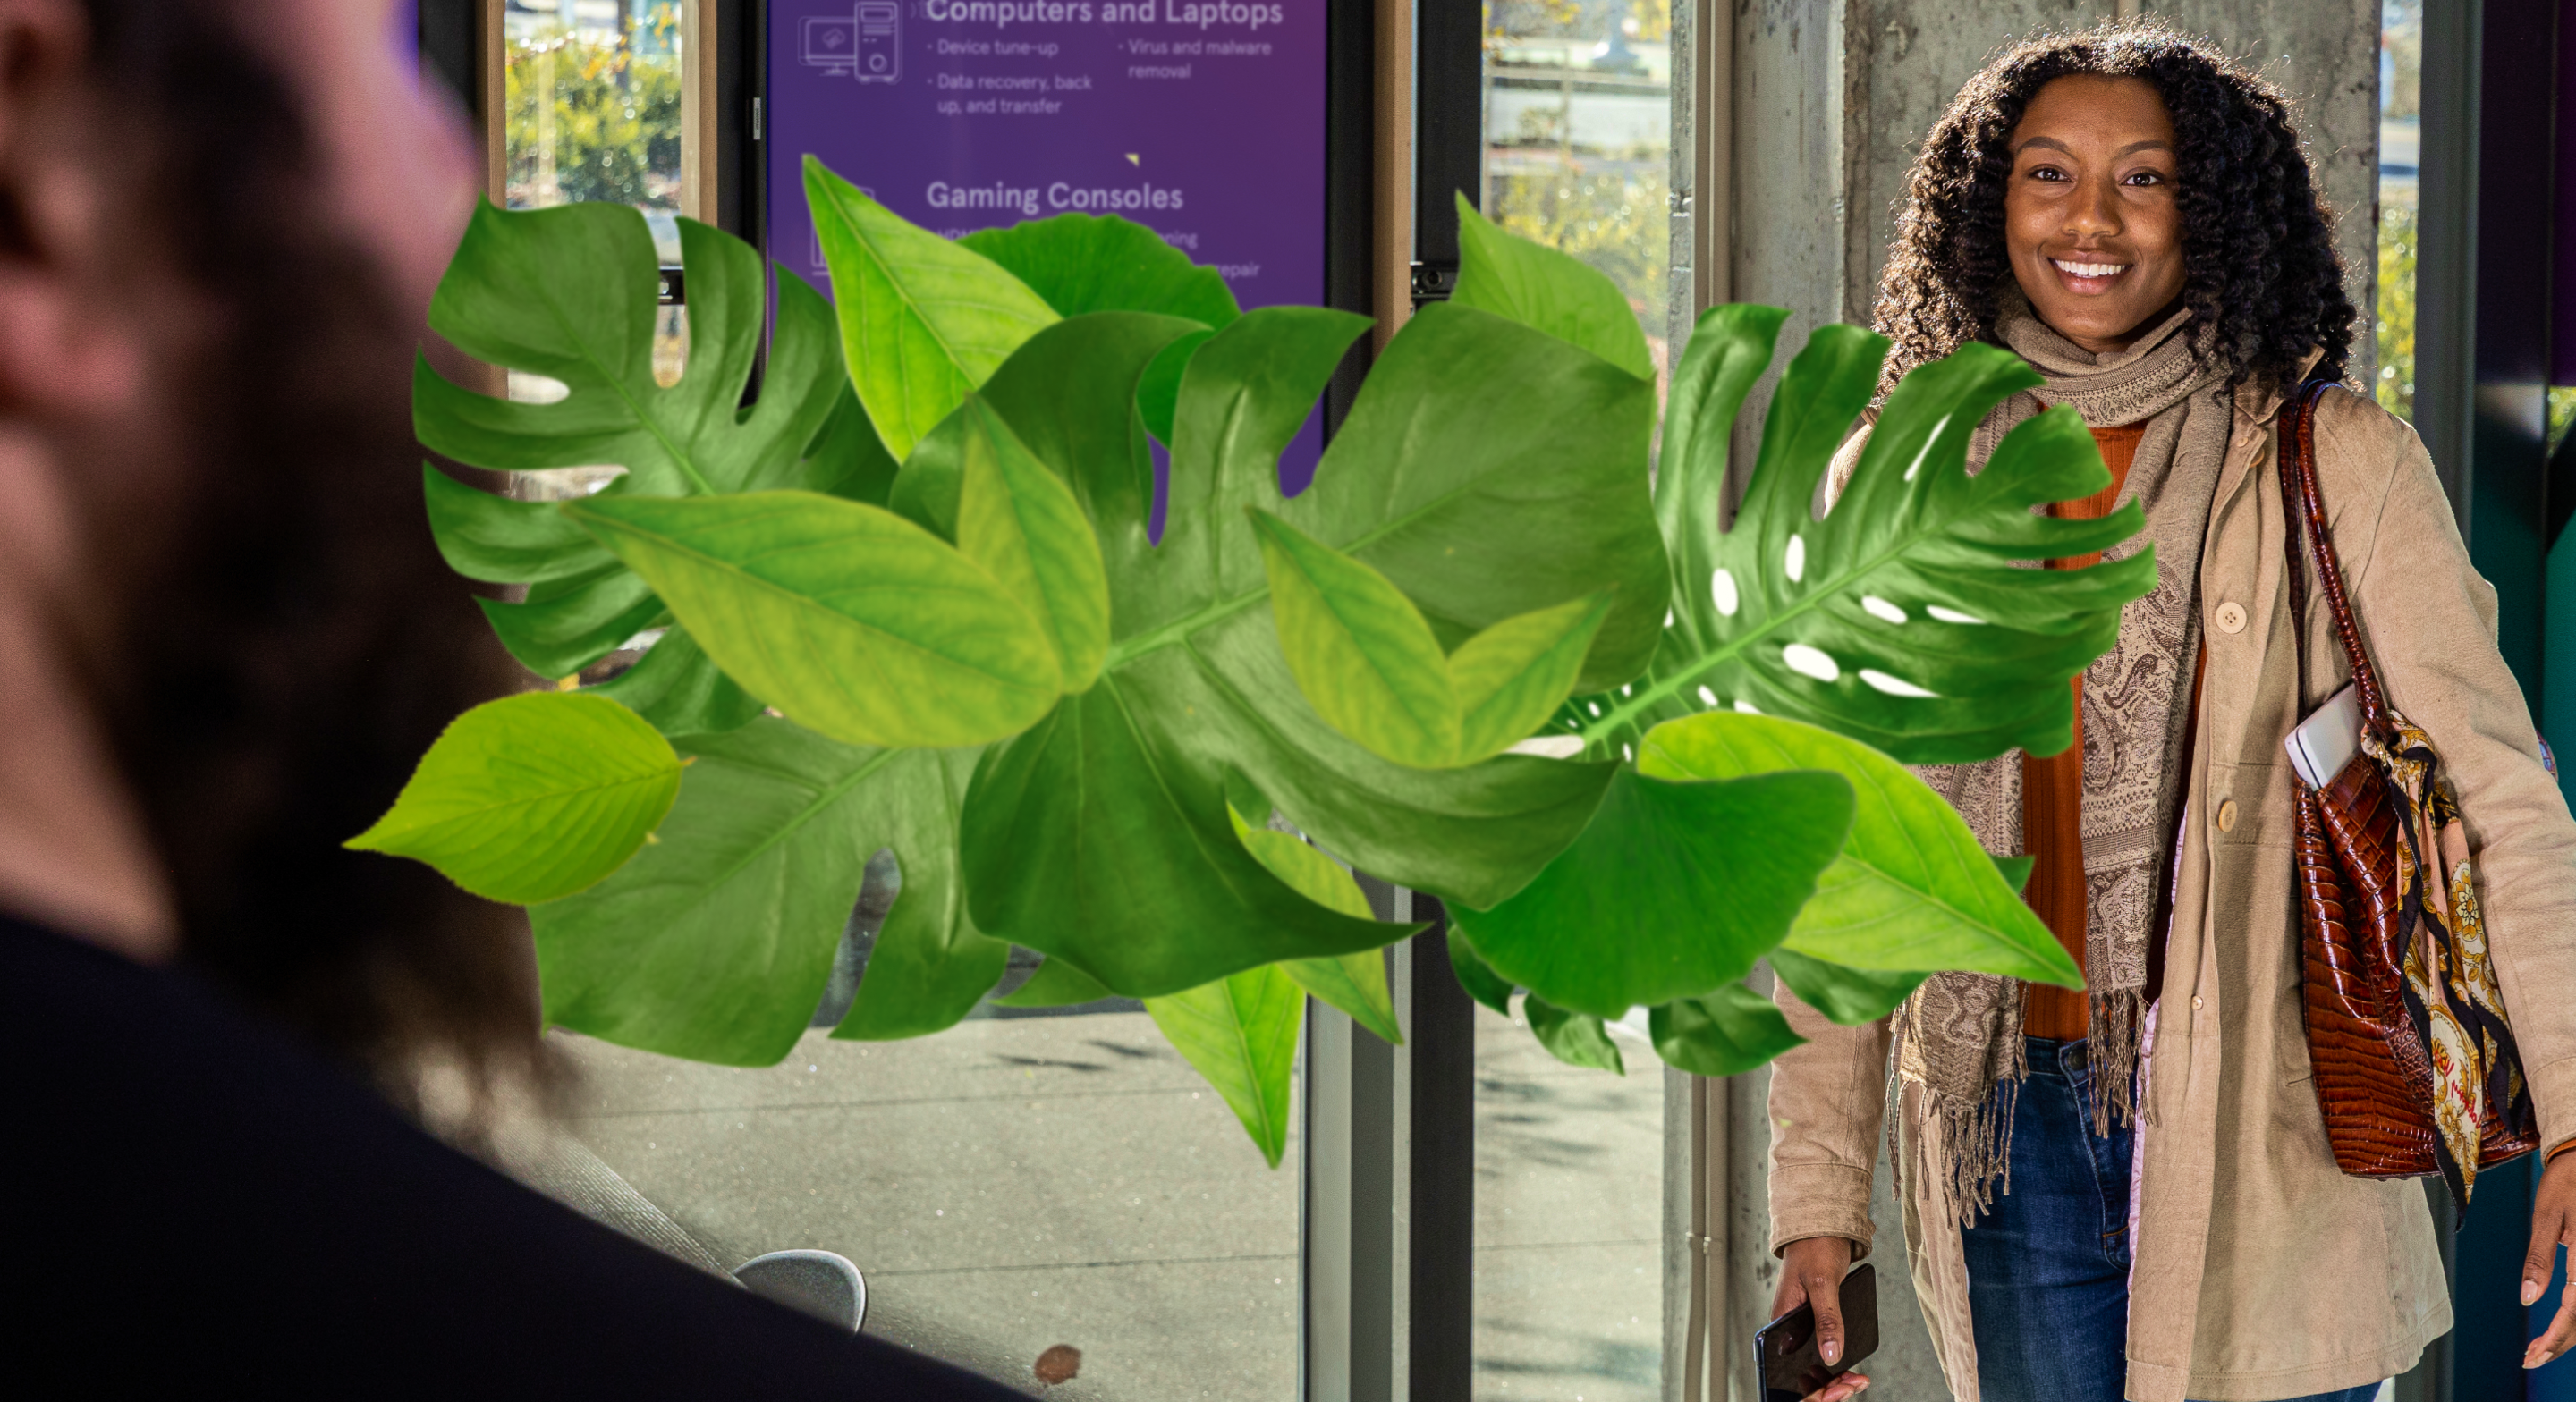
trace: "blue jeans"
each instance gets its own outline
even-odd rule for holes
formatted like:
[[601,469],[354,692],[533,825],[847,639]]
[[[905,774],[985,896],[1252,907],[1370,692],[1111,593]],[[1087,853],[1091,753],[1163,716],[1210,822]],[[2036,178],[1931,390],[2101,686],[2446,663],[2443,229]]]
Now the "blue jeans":
[[[2115,1121],[2107,1138],[2091,1133],[2089,1061],[2085,1042],[2026,1038],[2030,1073],[2020,1093],[2009,1146],[2010,1186],[1963,1236],[1979,1372],[1985,1402],[2121,1402],[2125,1395],[2125,1342],[2131,1255],[2128,1225],[2133,1130]],[[2294,1402],[2370,1402],[2378,1388],[2372,1384]]]

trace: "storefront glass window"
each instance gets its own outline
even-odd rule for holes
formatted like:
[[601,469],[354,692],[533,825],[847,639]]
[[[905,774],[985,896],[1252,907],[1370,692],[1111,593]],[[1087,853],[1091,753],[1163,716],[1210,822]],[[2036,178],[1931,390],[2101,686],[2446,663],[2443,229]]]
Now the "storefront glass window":
[[[645,213],[662,264],[678,264],[684,130],[682,96],[683,0],[506,0],[503,12],[506,75],[503,190],[494,197],[511,209],[534,209],[581,201],[631,205]],[[656,373],[665,384],[676,383],[686,351],[684,309],[667,306],[656,332]],[[511,397],[543,402],[553,386],[513,373]]]
[[[1482,1402],[1580,1398],[1587,1402],[1653,1402],[1661,1396],[1664,1074],[1638,1019],[1609,1029],[1628,1069],[1624,1076],[1559,1063],[1535,1042],[1525,1024],[1478,1009],[1476,1089],[1475,1396]],[[1661,380],[1670,370],[1671,0],[1490,0],[1486,9],[1483,210],[1505,228],[1568,252],[1605,274],[1624,292],[1644,331]]]
[[2423,0],[2384,0],[2380,66],[2380,169],[2378,187],[2378,262],[2376,336],[2378,402],[2394,414],[2412,418],[2415,387],[2416,266],[2419,156],[2421,141],[2421,67],[2423,36]]

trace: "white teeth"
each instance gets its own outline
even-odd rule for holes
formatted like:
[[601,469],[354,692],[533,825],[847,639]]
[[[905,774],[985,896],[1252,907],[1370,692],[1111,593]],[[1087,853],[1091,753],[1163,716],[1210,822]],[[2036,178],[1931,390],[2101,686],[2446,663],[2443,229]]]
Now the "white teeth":
[[2124,271],[2128,265],[2108,263],[2080,263],[2052,258],[2053,265],[2073,276],[2087,278],[2107,278]]

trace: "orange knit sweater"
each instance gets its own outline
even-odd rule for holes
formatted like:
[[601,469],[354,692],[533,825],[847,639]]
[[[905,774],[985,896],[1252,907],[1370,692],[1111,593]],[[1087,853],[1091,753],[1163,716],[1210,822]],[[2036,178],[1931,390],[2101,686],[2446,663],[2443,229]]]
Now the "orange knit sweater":
[[[2081,824],[2083,780],[2082,675],[2071,680],[2075,702],[2074,744],[2058,756],[2024,756],[2024,850],[2034,861],[2024,897],[2082,969],[2087,956],[2088,903]],[[2094,519],[2110,513],[2124,485],[2146,425],[2138,424],[2091,429],[2111,477],[2110,484],[2090,497],[2056,504],[2050,513],[2063,518]],[[2028,987],[2024,1031],[2033,1036],[2060,1039],[2084,1038],[2090,1019],[2085,992],[2035,984]],[[2084,568],[2101,560],[2099,552],[2047,562],[2054,569]]]

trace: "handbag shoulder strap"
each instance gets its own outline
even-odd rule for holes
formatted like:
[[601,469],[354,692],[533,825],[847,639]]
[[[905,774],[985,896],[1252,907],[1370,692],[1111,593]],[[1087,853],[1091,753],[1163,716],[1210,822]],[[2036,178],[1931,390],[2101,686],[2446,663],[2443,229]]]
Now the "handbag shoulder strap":
[[2302,696],[2307,692],[2305,561],[2301,559],[2300,537],[2305,534],[2321,590],[2359,692],[2364,727],[2375,733],[2386,734],[2386,712],[2382,689],[2359,634],[2326,521],[2315,467],[2314,420],[2317,403],[2336,382],[2320,377],[2301,386],[2286,410],[2280,432],[2280,465],[2284,499],[2289,593],[2294,619]]

